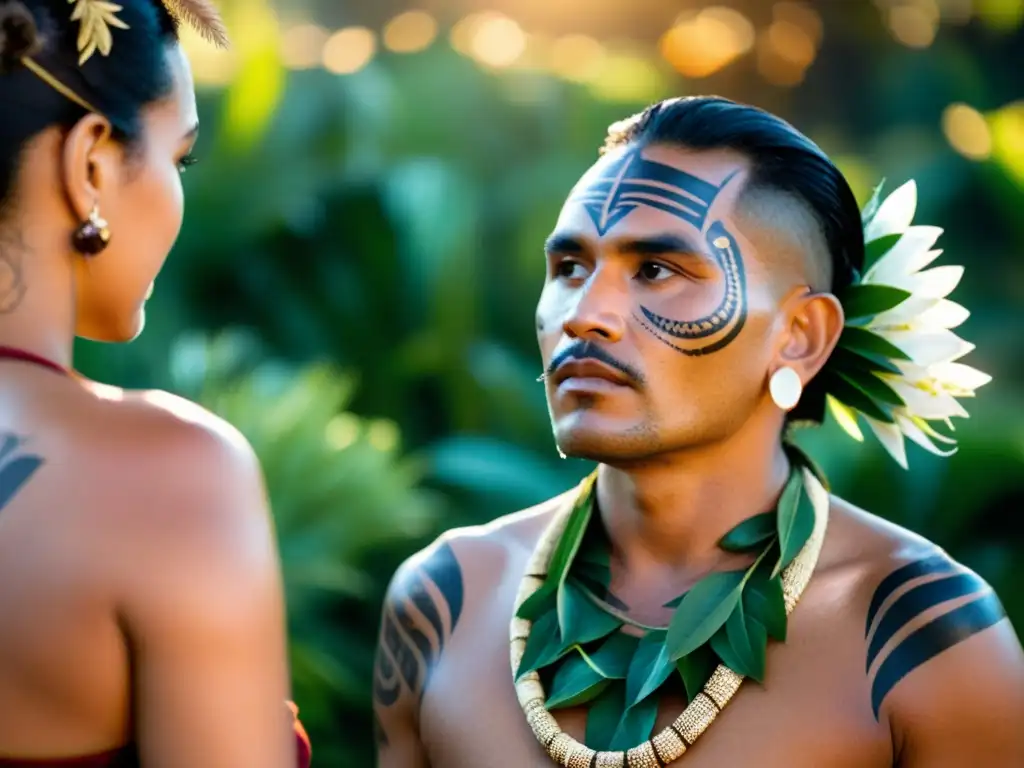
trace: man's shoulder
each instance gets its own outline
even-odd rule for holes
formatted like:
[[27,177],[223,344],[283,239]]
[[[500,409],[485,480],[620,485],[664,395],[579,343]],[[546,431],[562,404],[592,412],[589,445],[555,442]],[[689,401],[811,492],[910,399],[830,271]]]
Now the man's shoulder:
[[835,574],[846,575],[852,613],[864,638],[864,662],[874,715],[901,713],[904,718],[932,717],[951,697],[959,701],[974,699],[982,688],[964,685],[965,676],[979,682],[993,676],[984,686],[996,685],[1000,667],[1020,684],[1024,682],[1024,654],[996,593],[983,577],[928,539],[839,499],[832,499],[829,564]]
[[514,562],[525,561],[554,514],[568,500],[574,489],[525,509],[499,517],[489,523],[455,528],[446,531],[428,545],[405,560],[395,573],[389,590],[395,597],[406,594],[420,583],[425,574],[433,581],[453,585],[457,578],[461,583],[470,574],[476,583],[487,581],[501,574]]

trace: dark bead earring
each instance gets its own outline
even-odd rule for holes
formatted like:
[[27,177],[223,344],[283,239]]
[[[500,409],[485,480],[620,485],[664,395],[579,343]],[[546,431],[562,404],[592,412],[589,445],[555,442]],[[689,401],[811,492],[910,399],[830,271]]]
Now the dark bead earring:
[[72,244],[76,251],[87,256],[94,256],[102,252],[109,245],[111,234],[108,222],[100,217],[98,205],[94,205],[90,215],[75,232],[72,238]]

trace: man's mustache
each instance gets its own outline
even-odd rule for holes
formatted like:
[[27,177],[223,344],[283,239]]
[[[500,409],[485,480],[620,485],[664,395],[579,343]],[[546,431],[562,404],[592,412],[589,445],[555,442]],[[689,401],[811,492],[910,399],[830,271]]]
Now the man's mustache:
[[582,341],[573,344],[556,354],[548,366],[542,378],[549,378],[562,364],[571,359],[590,359],[599,361],[617,370],[637,385],[643,385],[644,381],[643,375],[633,367],[618,360],[602,348],[590,341]]

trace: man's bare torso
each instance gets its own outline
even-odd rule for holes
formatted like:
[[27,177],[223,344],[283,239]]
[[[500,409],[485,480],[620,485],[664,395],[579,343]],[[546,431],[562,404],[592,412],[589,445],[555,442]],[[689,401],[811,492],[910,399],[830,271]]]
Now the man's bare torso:
[[[895,765],[901,747],[899,730],[889,720],[888,700],[898,683],[904,696],[915,684],[914,670],[928,664],[944,637],[932,631],[931,644],[915,642],[915,631],[962,605],[993,598],[981,580],[952,562],[926,541],[834,499],[825,546],[811,583],[791,618],[786,644],[770,643],[764,686],[748,681],[697,743],[677,762],[692,766],[867,767]],[[408,563],[396,578],[392,593],[403,596],[386,607],[375,685],[377,710],[381,720],[382,766],[467,766],[548,768],[553,763],[533,735],[518,704],[510,669],[508,628],[520,579],[534,546],[562,498],[480,528],[454,532]],[[413,689],[423,697],[410,705],[417,724],[419,751],[391,760],[407,748],[389,732],[389,709]],[[585,742],[586,710],[556,710],[559,725],[575,738]],[[656,731],[670,724],[685,709],[685,699],[663,697]],[[645,596],[630,590],[628,579],[613,577],[613,592],[628,605],[642,605]],[[946,579],[959,573],[960,589],[916,590],[925,583]],[[977,635],[938,649],[943,654],[970,654]],[[905,566],[901,576],[885,578]],[[871,633],[865,630],[871,612]]]

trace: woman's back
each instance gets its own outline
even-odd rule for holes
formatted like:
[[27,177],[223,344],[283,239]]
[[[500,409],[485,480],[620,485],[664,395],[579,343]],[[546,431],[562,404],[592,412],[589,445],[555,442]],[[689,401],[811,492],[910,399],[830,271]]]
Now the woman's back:
[[110,526],[111,485],[116,488],[116,477],[109,476],[109,462],[118,449],[115,440],[106,439],[94,414],[103,408],[76,384],[48,371],[32,369],[21,363],[0,363],[0,617],[0,712],[0,754],[61,756],[102,752],[127,742],[130,687],[128,653],[118,622],[115,602],[117,530]]
[[[20,363],[0,361],[0,616],[0,755],[37,758],[94,755],[127,745],[138,733],[143,746],[224,721],[225,711],[237,712],[241,722],[286,725],[287,677],[283,664],[259,663],[259,659],[283,659],[282,613],[273,530],[262,500],[258,468],[245,442],[228,426],[196,406],[162,393],[127,393]],[[242,757],[253,735],[222,732],[192,754],[213,764],[250,765]],[[281,755],[272,765],[291,764]],[[133,706],[143,715],[133,723]],[[255,753],[246,760],[268,760]],[[184,761],[188,748],[177,748]]]

